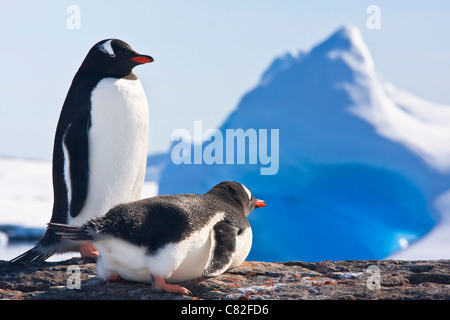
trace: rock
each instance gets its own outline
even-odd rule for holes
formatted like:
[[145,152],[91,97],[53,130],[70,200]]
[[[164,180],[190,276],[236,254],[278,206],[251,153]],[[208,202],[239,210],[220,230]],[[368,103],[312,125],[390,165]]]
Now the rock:
[[158,292],[153,290],[150,284],[125,282],[106,282],[97,277],[95,271],[95,261],[88,259],[73,258],[69,260],[58,262],[35,262],[13,266],[5,261],[0,261],[0,299],[24,300],[43,299],[67,299],[88,300],[92,299],[149,300],[210,300],[214,299],[227,300],[342,300],[401,299],[450,300],[450,260],[422,261],[376,260],[307,262],[295,261],[270,263],[266,262],[245,262],[240,266],[214,278],[201,279],[180,283],[192,292],[192,296]]

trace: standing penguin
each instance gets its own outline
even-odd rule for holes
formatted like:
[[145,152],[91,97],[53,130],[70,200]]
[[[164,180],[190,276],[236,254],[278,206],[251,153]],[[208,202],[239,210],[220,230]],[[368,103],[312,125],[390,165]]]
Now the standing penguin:
[[[147,152],[149,117],[147,100],[142,85],[132,70],[135,66],[153,61],[152,57],[135,52],[127,43],[117,39],[107,39],[99,42],[91,48],[75,76],[64,102],[55,134],[53,154],[53,178],[54,202],[51,223],[61,223],[71,225],[81,225],[90,219],[103,215],[115,205],[140,199],[145,175]],[[89,242],[62,239],[48,228],[43,236],[34,247],[11,261],[16,262],[39,260],[44,260],[56,253],[79,251],[83,257],[95,257],[99,254]]]
[[82,226],[71,226],[54,223],[49,223],[49,229],[64,238],[80,241],[92,241],[101,253],[97,261],[97,275],[106,280],[114,280],[120,278],[127,280],[152,283],[154,289],[185,294],[190,294],[187,289],[179,285],[166,283],[166,281],[177,282],[220,275],[228,269],[241,264],[247,256],[251,248],[252,240],[252,232],[247,217],[252,210],[266,205],[264,201],[256,199],[247,187],[239,183],[223,181],[203,195],[193,194],[163,195],[116,206],[105,215],[90,220]]

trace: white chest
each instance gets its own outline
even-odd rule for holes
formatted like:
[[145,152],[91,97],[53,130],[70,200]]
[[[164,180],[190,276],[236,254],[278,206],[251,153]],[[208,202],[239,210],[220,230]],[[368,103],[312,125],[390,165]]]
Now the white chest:
[[115,144],[126,144],[127,139],[132,138],[147,138],[148,132],[148,105],[144,90],[139,80],[130,80],[110,78],[105,78],[98,83],[91,96],[91,124],[90,137],[93,143],[100,139],[104,142],[108,141],[115,141]]
[[88,137],[89,145],[89,182],[87,199],[82,211],[78,217],[71,222],[79,225],[92,217],[104,215],[109,209],[118,204],[138,200],[141,195],[142,186],[144,181],[147,155],[149,116],[147,99],[141,84],[139,80],[130,80],[107,78],[100,81],[91,96],[91,126]]

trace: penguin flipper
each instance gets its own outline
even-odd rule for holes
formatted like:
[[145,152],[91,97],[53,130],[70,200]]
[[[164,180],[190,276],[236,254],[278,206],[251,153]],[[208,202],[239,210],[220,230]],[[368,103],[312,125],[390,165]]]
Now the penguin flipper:
[[202,274],[202,276],[207,278],[216,276],[221,274],[225,272],[229,267],[233,261],[232,256],[236,249],[236,237],[240,229],[224,221],[219,221],[213,228],[214,233],[213,235],[212,244],[211,255],[208,262],[206,267]]
[[66,130],[63,137],[63,143],[65,154],[68,158],[64,160],[69,162],[70,179],[69,180],[71,193],[70,194],[70,215],[73,219],[79,214],[85,202],[88,193],[89,171],[89,148],[88,133],[90,126],[90,117],[89,113],[86,113],[71,124]]

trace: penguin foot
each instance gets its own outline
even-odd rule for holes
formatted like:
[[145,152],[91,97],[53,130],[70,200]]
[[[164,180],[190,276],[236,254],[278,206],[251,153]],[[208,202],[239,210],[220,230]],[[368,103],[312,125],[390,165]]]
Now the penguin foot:
[[86,243],[81,244],[80,249],[81,257],[84,258],[90,258],[97,259],[99,255],[99,253],[97,249],[90,243],[88,242],[84,242]]
[[120,276],[116,275],[112,275],[108,277],[107,281],[114,282],[118,282],[122,280],[122,278]]
[[109,276],[107,280],[108,282],[123,283],[125,284],[130,283],[130,282],[124,279],[118,275],[114,274],[113,274]]
[[166,283],[164,278],[159,276],[151,275],[152,283],[154,289],[159,290],[166,292],[180,293],[181,294],[188,295],[192,295],[192,293],[187,289],[179,285]]

